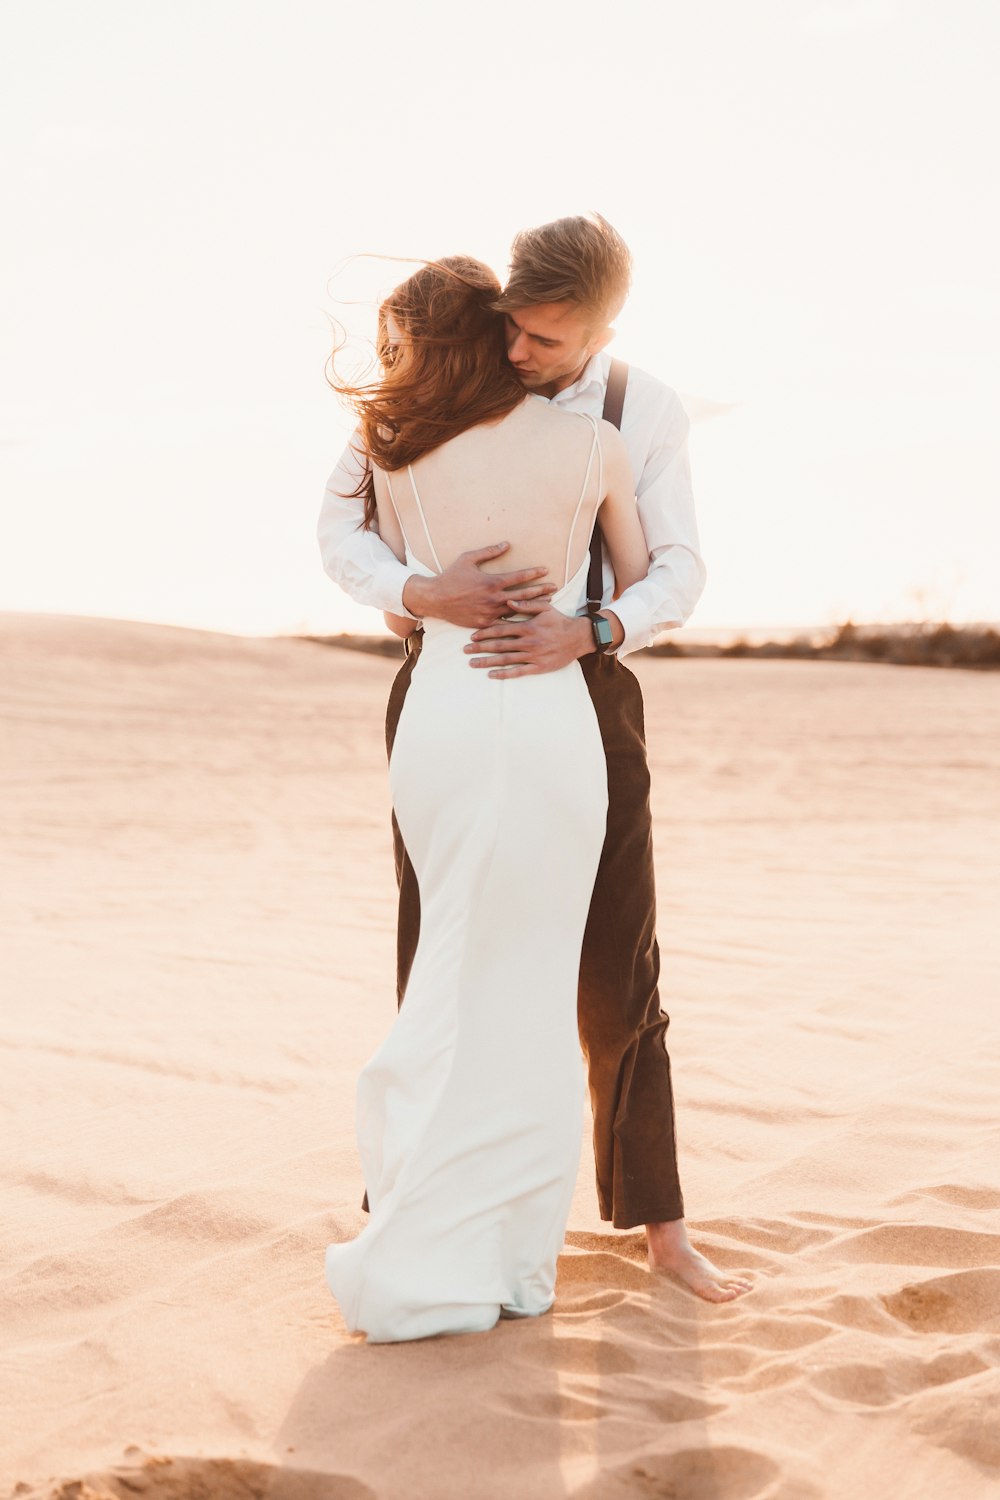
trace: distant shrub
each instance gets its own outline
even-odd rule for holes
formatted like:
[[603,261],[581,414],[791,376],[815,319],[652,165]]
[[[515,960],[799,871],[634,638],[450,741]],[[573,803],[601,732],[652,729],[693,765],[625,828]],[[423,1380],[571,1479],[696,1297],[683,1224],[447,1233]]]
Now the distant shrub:
[[[667,638],[645,649],[644,655],[675,658],[735,658],[854,661],[895,665],[1000,670],[1000,633],[994,627],[954,626],[945,622],[926,622],[887,627],[859,626],[848,619],[818,642],[802,635],[786,642],[770,641],[754,646],[742,637],[722,646]],[[299,639],[401,659],[405,653],[402,642],[394,636],[355,636],[345,634],[330,636],[304,636]]]
[[840,627],[821,652],[845,659],[880,661],[896,665],[990,669],[1000,668],[1000,634],[992,627],[964,626],[926,622],[896,627],[856,627],[849,623]]
[[354,651],[360,651],[401,660],[405,654],[402,640],[394,635],[380,636],[356,636],[346,633],[336,635],[322,636],[309,635],[299,638],[326,646],[333,646]]
[[829,641],[819,648],[822,651],[835,652],[852,651],[857,648],[858,636],[858,630],[852,621],[848,621],[839,626]]

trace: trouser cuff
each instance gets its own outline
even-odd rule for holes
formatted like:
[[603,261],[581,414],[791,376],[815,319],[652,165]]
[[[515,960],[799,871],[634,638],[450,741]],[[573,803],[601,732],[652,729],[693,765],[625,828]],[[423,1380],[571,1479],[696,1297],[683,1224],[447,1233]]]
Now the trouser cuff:
[[614,1212],[601,1204],[601,1220],[612,1222],[615,1228],[625,1230],[656,1223],[676,1221],[685,1218],[683,1199],[679,1196],[648,1203],[623,1207]]

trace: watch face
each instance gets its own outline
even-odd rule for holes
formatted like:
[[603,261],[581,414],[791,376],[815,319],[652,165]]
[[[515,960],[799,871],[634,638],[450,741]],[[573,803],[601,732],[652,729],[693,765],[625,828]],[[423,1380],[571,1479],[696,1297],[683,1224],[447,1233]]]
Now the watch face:
[[592,622],[594,638],[599,651],[605,651],[611,645],[613,637],[610,622],[602,616],[595,616]]

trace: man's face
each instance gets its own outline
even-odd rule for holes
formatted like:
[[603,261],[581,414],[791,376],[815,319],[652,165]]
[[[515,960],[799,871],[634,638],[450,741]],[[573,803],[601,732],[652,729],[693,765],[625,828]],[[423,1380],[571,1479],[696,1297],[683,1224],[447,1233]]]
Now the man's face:
[[508,358],[528,390],[551,396],[575,381],[591,356],[605,345],[613,335],[610,328],[594,328],[588,324],[577,306],[569,302],[534,305],[505,312]]

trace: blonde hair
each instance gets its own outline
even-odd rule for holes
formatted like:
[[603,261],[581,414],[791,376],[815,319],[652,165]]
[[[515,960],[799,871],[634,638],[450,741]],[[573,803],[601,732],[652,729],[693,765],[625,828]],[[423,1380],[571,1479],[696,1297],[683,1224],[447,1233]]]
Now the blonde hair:
[[587,216],[566,217],[518,233],[512,243],[508,282],[495,306],[501,312],[529,306],[567,301],[575,304],[594,327],[605,327],[621,311],[631,286],[632,256],[623,239],[602,215],[595,213]]

